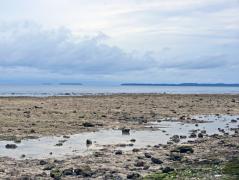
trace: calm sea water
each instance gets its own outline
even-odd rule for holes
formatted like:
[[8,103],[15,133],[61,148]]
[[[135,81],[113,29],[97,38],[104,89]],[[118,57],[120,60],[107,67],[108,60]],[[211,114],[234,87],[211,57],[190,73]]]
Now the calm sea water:
[[129,93],[158,93],[181,94],[239,94],[239,87],[203,87],[193,86],[189,87],[189,86],[185,87],[181,86],[89,86],[81,85],[83,86],[71,85],[0,85],[0,96],[63,96],[67,95],[74,96],[90,95],[101,94]]

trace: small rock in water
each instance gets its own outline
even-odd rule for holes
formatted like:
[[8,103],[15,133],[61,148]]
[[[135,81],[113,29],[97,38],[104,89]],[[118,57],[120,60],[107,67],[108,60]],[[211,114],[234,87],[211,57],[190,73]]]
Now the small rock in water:
[[54,145],[56,146],[62,146],[64,144],[60,142],[56,144]]
[[180,139],[178,135],[175,135],[170,138],[171,140],[172,141],[176,143],[180,142]]
[[17,147],[17,145],[15,144],[9,144],[5,145],[5,148],[10,149],[16,149]]
[[64,135],[63,138],[68,139],[70,138],[70,136]]
[[190,134],[189,138],[196,138],[197,137],[196,132],[195,134],[194,132]]
[[201,133],[199,133],[198,136],[198,138],[203,138],[203,134]]
[[87,146],[88,145],[92,145],[92,141],[88,139],[86,141]]
[[230,121],[233,123],[237,123],[237,120],[234,119]]
[[130,142],[136,142],[136,139],[131,139]]
[[160,160],[160,159],[153,157],[151,157],[151,161],[156,164],[162,164],[164,162]]
[[130,129],[126,128],[123,128],[122,130],[122,134],[125,135],[129,135],[130,133]]
[[186,139],[188,137],[184,135],[180,135],[180,139]]

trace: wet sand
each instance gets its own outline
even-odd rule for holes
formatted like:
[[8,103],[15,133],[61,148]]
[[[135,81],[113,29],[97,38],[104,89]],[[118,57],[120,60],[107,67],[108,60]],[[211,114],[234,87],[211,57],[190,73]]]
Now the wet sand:
[[[118,129],[127,128],[136,130],[139,129],[144,129],[147,122],[156,121],[161,118],[174,118],[178,121],[191,123],[195,123],[191,117],[194,115],[226,114],[231,115],[239,115],[239,95],[174,95],[162,94],[158,95],[154,94],[119,94],[121,95],[98,96],[68,97],[47,97],[43,98],[21,97],[16,97],[0,98],[0,140],[13,140],[25,138],[42,137],[52,135],[67,135],[104,129]],[[189,145],[194,151],[193,153],[179,154],[183,157],[179,161],[170,159],[172,150],[181,145],[175,143],[166,145],[152,146],[138,149],[117,154],[115,148],[110,145],[89,155],[83,156],[73,156],[62,160],[60,159],[50,158],[43,161],[39,160],[18,160],[5,157],[0,157],[0,179],[8,178],[12,179],[23,178],[28,178],[49,179],[51,174],[57,170],[60,175],[61,179],[76,179],[80,178],[105,179],[125,179],[131,176],[137,179],[148,174],[156,172],[161,172],[164,167],[170,167],[176,170],[196,166],[204,166],[218,166],[223,167],[224,163],[231,159],[239,156],[239,142],[238,133],[231,135],[226,134],[215,136],[209,136],[190,142]],[[76,176],[74,170],[86,172]],[[154,159],[149,157],[145,157],[145,153],[149,153]],[[208,172],[208,179],[215,177]],[[156,159],[164,163],[157,163]]]

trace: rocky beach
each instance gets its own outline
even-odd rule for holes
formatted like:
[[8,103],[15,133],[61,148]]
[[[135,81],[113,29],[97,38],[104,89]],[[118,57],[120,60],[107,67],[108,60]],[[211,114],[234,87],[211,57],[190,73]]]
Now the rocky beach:
[[177,94],[114,94],[114,95],[46,97],[0,97],[0,179],[19,179],[23,180],[34,179],[162,179],[238,179],[239,167],[239,95],[210,94],[206,95],[194,94],[181,95]]

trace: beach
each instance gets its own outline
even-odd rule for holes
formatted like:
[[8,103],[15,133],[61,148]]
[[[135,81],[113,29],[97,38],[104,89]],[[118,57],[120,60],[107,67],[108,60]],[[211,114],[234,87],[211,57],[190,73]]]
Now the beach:
[[[117,143],[115,144],[105,144],[89,153],[85,154],[77,153],[66,156],[41,158],[38,159],[30,158],[25,154],[18,158],[9,157],[0,155],[0,179],[49,179],[53,178],[57,179],[135,179],[146,178],[153,179],[153,176],[161,175],[166,176],[170,175],[184,179],[187,175],[190,179],[191,174],[208,179],[228,177],[235,177],[232,175],[224,172],[223,168],[231,161],[239,157],[239,136],[238,132],[239,112],[239,95],[212,94],[114,94],[111,95],[69,96],[53,97],[0,97],[0,140],[8,144],[15,144],[20,146],[15,149],[21,148],[21,141],[54,136],[65,136],[65,141],[58,145],[64,147],[64,142],[76,134],[94,132],[105,130],[134,131],[158,131],[159,129],[153,126],[149,127],[150,122],[172,121],[186,124],[190,124],[196,127],[202,123],[202,120],[195,118],[204,115],[209,115],[217,117],[223,116],[232,116],[233,118],[227,124],[231,123],[233,128],[228,129],[226,132],[219,129],[218,133],[208,134],[201,129],[195,132],[196,137],[181,144],[180,139],[175,132],[170,142],[165,143],[155,140],[155,144],[137,148],[132,147],[130,150],[124,150],[124,146],[134,146],[134,142],[140,139],[130,139],[128,144]],[[198,172],[190,171],[189,175],[184,173],[188,168],[193,169]],[[10,154],[14,153],[14,149],[9,149]],[[184,148],[185,152],[181,152],[180,148]],[[89,146],[95,142],[88,142]]]

